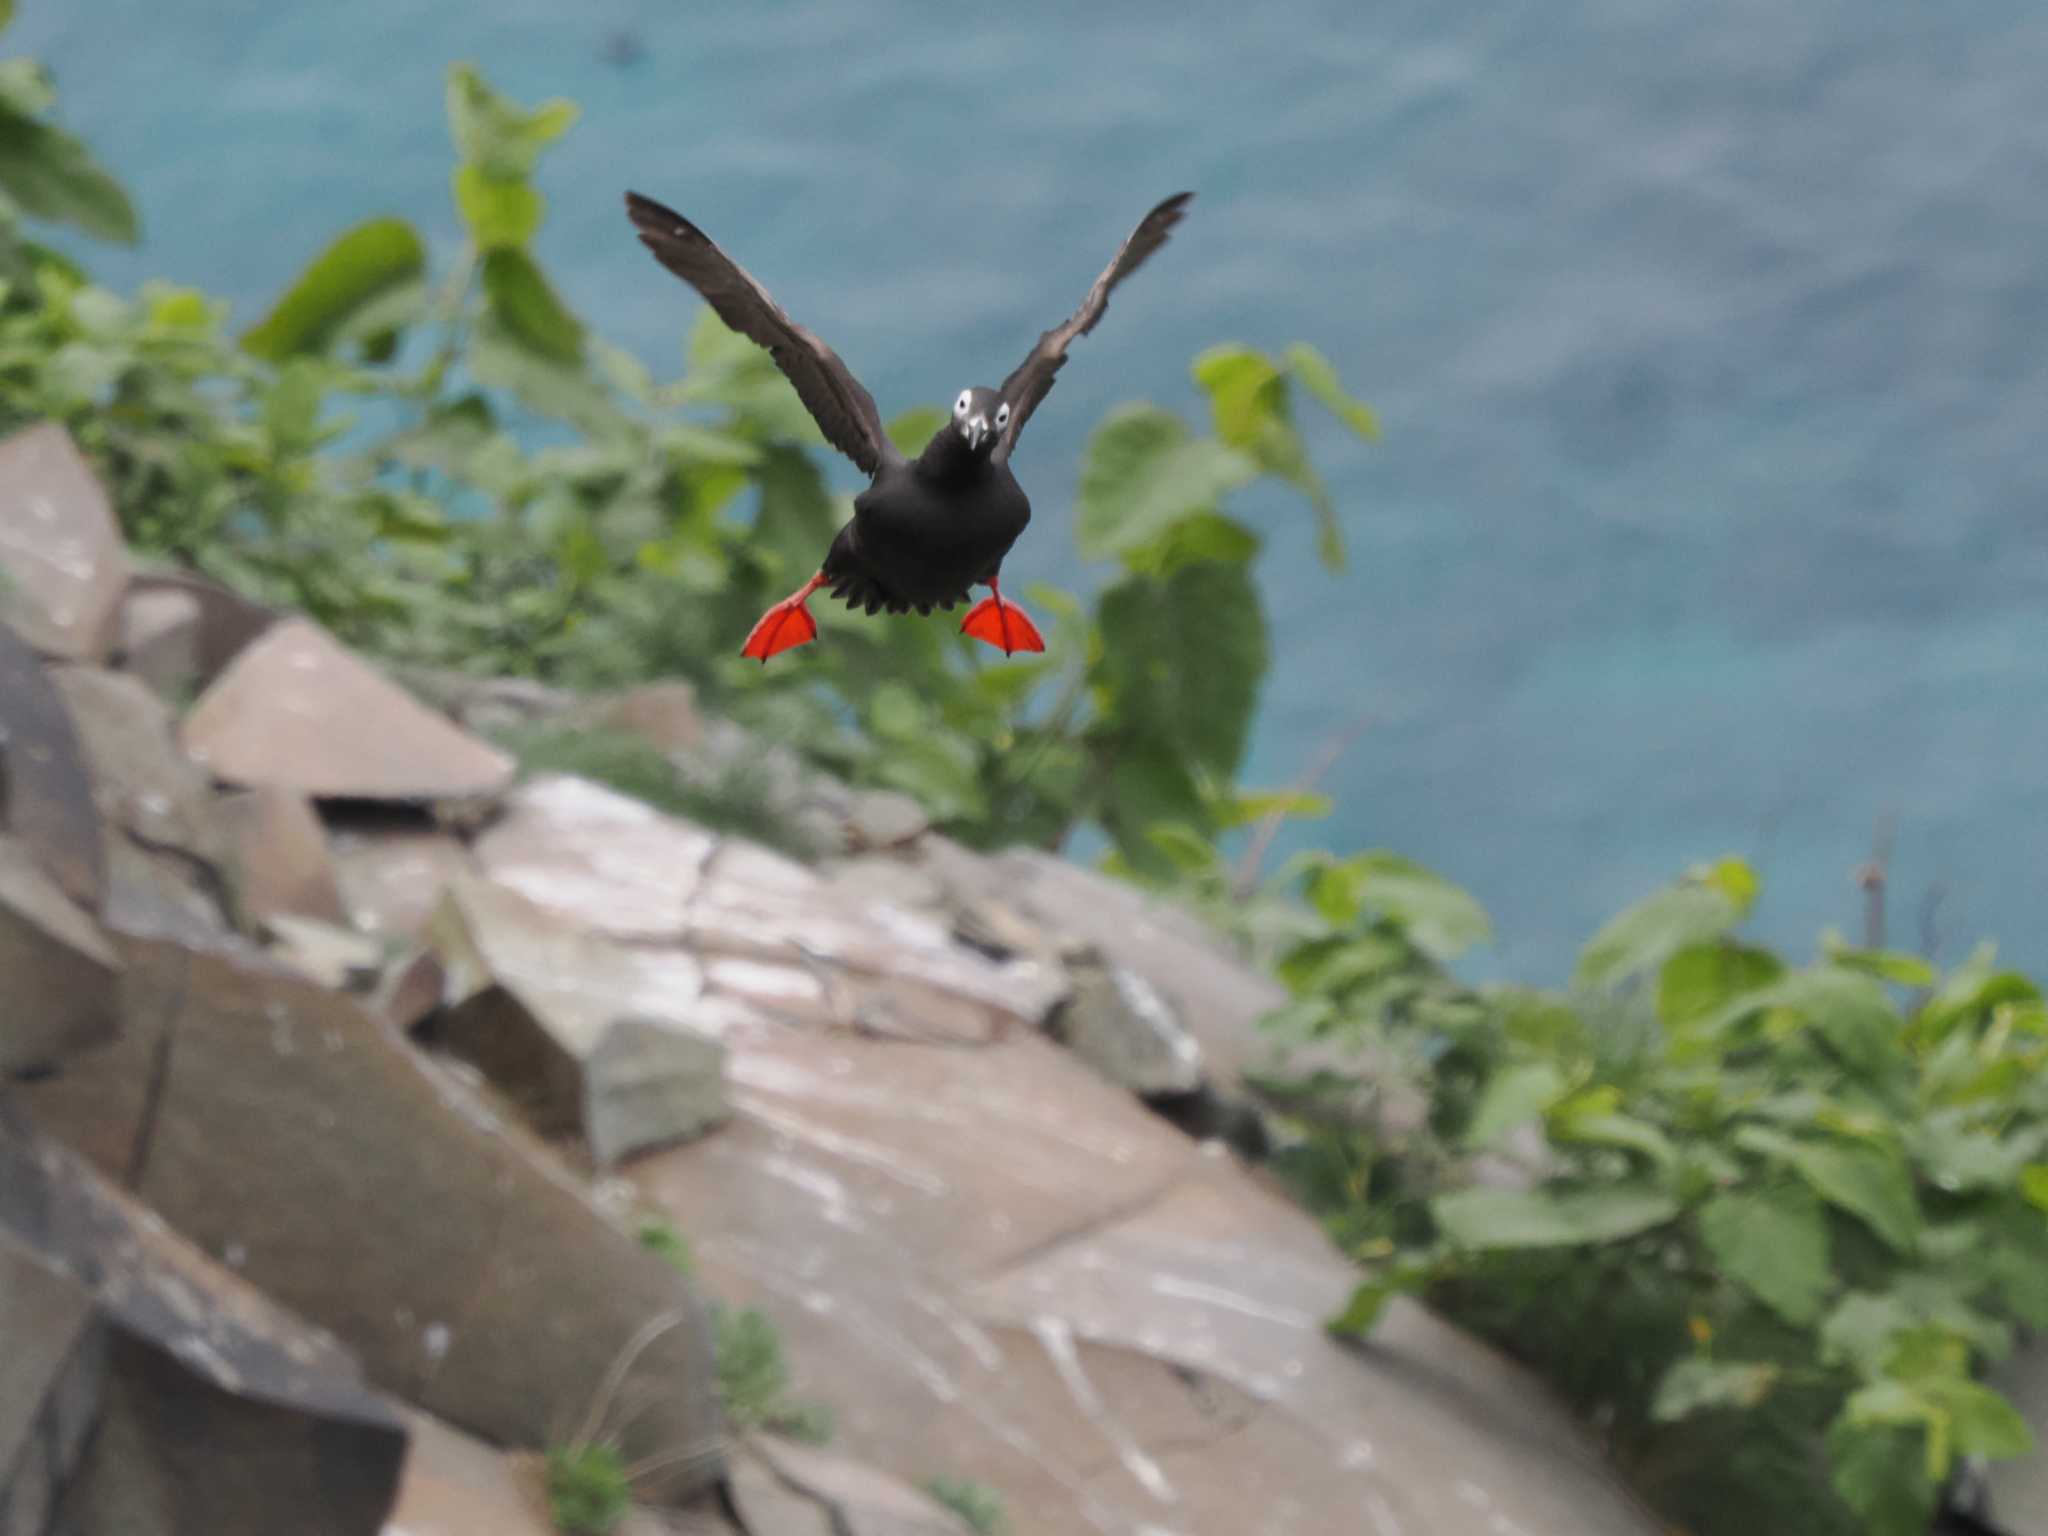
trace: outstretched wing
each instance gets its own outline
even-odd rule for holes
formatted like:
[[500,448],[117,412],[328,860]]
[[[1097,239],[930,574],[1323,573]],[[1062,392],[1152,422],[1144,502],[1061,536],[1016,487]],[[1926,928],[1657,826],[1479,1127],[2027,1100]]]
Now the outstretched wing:
[[884,430],[875,402],[837,354],[818,337],[789,318],[766,290],[691,222],[656,201],[628,191],[625,202],[640,239],[664,266],[695,288],[727,326],[766,349],[789,380],[828,441],[872,477],[884,463],[901,459]]
[[1147,213],[1094,284],[1079,309],[1061,325],[1045,332],[1023,363],[1006,378],[1000,392],[1011,408],[1010,421],[992,456],[999,463],[1007,460],[1033,410],[1049,391],[1072,341],[1092,330],[1105,311],[1111,290],[1165,243],[1194,193],[1182,192],[1163,201]]

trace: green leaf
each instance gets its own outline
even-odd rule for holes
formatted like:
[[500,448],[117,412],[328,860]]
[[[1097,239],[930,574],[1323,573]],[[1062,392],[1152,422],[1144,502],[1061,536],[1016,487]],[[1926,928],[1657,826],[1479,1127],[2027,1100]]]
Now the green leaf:
[[1378,440],[1380,429],[1376,415],[1370,408],[1344,391],[1335,368],[1319,351],[1307,343],[1297,342],[1286,348],[1285,358],[1291,371],[1320,402],[1361,437],[1367,440]]
[[582,357],[583,326],[563,304],[535,263],[522,251],[503,247],[491,251],[483,260],[482,281],[494,315],[510,338],[540,357],[559,364],[573,364]]
[[1654,1422],[1672,1423],[1698,1412],[1722,1409],[1752,1410],[1766,1399],[1779,1378],[1780,1366],[1759,1362],[1722,1362],[1699,1358],[1678,1360],[1660,1380],[1650,1411]]
[[2013,1458],[2031,1454],[2035,1439],[2025,1419],[2003,1395],[1968,1378],[1922,1380],[1917,1387],[1947,1414],[1950,1439],[1957,1453],[1991,1460]]
[[1492,1074],[1480,1096],[1465,1134],[1466,1144],[1477,1149],[1489,1146],[1513,1129],[1536,1119],[1565,1092],[1568,1086],[1562,1074],[1550,1064],[1540,1062],[1507,1067]]
[[1653,969],[1678,950],[1721,938],[1742,916],[1736,903],[1719,885],[1690,881],[1660,891],[1614,917],[1595,934],[1582,950],[1574,977],[1575,985],[1585,988],[1603,987]]
[[1781,1182],[1761,1189],[1732,1191],[1710,1199],[1698,1213],[1703,1242],[1720,1269],[1788,1321],[1803,1326],[1818,1320],[1831,1280],[1828,1230],[1821,1204],[1806,1187]]
[[1196,382],[1209,394],[1216,437],[1229,447],[1249,454],[1263,472],[1283,477],[1302,491],[1317,513],[1319,556],[1327,567],[1340,570],[1344,563],[1342,532],[1328,491],[1308,458],[1306,447],[1293,421],[1289,375],[1261,353],[1234,343],[1205,350],[1192,367]]
[[1829,1428],[1826,1438],[1834,1488],[1841,1498],[1861,1519],[1869,1536],[1925,1536],[1938,1500],[1938,1485],[1926,1475],[1921,1435],[1916,1430],[1855,1423],[1845,1411]]
[[932,406],[914,406],[899,414],[888,423],[886,429],[898,451],[911,458],[918,456],[947,420],[946,412]]
[[14,110],[0,110],[0,189],[29,216],[66,224],[96,238],[131,245],[139,238],[139,223],[133,207],[121,185],[99,166],[82,143],[60,129]]
[[1659,1166],[1670,1167],[1677,1163],[1678,1151],[1667,1135],[1652,1123],[1635,1117],[1616,1113],[1570,1113],[1568,1101],[1551,1112],[1546,1132],[1553,1142],[1605,1146],[1640,1152]]
[[1113,410],[1091,437],[1085,452],[1077,504],[1077,538],[1083,556],[1092,559],[1111,558],[1153,542],[1182,520],[1213,511],[1221,497],[1251,481],[1257,466],[1245,455],[1214,440],[1192,438],[1178,417],[1149,404],[1132,404]]
[[1658,976],[1657,1016],[1668,1028],[1679,1028],[1726,1008],[1736,997],[1775,982],[1785,972],[1782,962],[1771,951],[1723,939],[1680,949],[1665,962]]
[[1746,917],[1753,907],[1761,888],[1761,882],[1751,866],[1740,857],[1726,856],[1708,865],[1700,866],[1691,871],[1692,877],[1721,891],[1735,906],[1739,916]]
[[2048,1212],[2048,1164],[2030,1164],[2021,1170],[2018,1181],[2020,1191],[2027,1200],[2044,1212]]
[[1268,657],[1265,620],[1252,579],[1241,565],[1204,564],[1185,566],[1163,580],[1133,576],[1104,592],[1098,606],[1103,651],[1094,676],[1113,698],[1119,735],[1146,737],[1154,746],[1225,777],[1233,776],[1242,756]]
[[1834,965],[1903,986],[1916,988],[1934,985],[1937,975],[1935,969],[1922,957],[1901,951],[1860,949],[1846,946],[1830,946],[1827,959]]
[[1333,803],[1328,796],[1302,791],[1249,791],[1232,794],[1218,818],[1219,827],[1225,830],[1261,822],[1273,817],[1307,819],[1323,819],[1332,813]]
[[1628,1237],[1670,1221],[1680,1210],[1676,1201],[1661,1190],[1649,1186],[1617,1184],[1595,1188],[1563,1191],[1540,1190],[1524,1191],[1472,1188],[1437,1197],[1431,1204],[1432,1214],[1448,1239],[1463,1249],[1503,1249],[1586,1245]]
[[1846,1065],[1868,1076],[1905,1065],[1903,1023],[1879,982],[1864,974],[1825,965],[1788,974],[1769,986],[1743,994],[1696,1027],[1701,1035],[1718,1036],[1759,1011],[1785,1010],[1803,1020]]
[[261,322],[242,337],[244,349],[274,363],[299,355],[323,353],[351,318],[382,295],[416,281],[425,269],[425,247],[411,225],[397,218],[380,218],[355,226],[329,245],[306,269]]
[[544,197],[524,181],[491,176],[475,164],[465,163],[457,166],[452,179],[455,204],[479,251],[489,251],[499,247],[525,247],[539,227],[546,211]]
[[56,94],[47,70],[39,61],[25,57],[0,61],[0,106],[27,118],[39,118],[54,106]]
[[1873,1143],[1838,1140],[1823,1142],[1798,1140],[1761,1127],[1745,1126],[1736,1133],[1737,1145],[1785,1165],[1807,1182],[1822,1198],[1859,1217],[1896,1250],[1911,1250],[1919,1230],[1920,1214],[1909,1169],[1893,1150]]
[[2040,989],[2023,974],[1996,969],[1994,945],[1981,945],[1964,964],[1958,967],[1927,1001],[1916,1020],[1916,1028],[1927,1036],[1939,1038],[1960,1023],[1981,1018],[2001,1003],[2028,1003],[2041,1001]]
[[1480,904],[1461,888],[1414,861],[1385,850],[1373,850],[1324,865],[1313,878],[1311,899],[1335,927],[1348,926],[1366,912],[1395,923],[1420,950],[1445,962],[1491,937],[1490,921]]
[[1356,1286],[1345,1310],[1324,1324],[1328,1332],[1338,1337],[1364,1338],[1372,1331],[1388,1302],[1400,1295],[1417,1293],[1423,1289],[1435,1267],[1430,1257],[1419,1255],[1386,1266],[1377,1270]]
[[575,123],[579,111],[573,103],[558,98],[529,111],[496,92],[470,64],[457,63],[448,72],[446,105],[453,139],[461,157],[490,176],[503,180],[519,180],[531,175],[541,152]]

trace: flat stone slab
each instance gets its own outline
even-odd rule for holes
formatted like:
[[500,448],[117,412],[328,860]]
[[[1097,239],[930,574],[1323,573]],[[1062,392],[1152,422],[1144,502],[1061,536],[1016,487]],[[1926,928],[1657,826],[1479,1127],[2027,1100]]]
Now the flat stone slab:
[[310,621],[288,618],[245,646],[182,722],[181,738],[186,754],[222,781],[245,786],[270,786],[317,797],[377,800],[435,800],[495,794],[509,784],[515,767],[511,759],[417,701]]
[[97,910],[104,894],[105,864],[101,831],[83,751],[68,710],[34,653],[9,627],[0,624],[0,783],[0,830],[13,835],[72,898],[90,910]]
[[705,977],[699,962],[681,951],[632,947],[570,925],[513,891],[465,876],[450,889],[430,932],[452,1006],[435,1027],[438,1043],[482,1070],[543,1134],[580,1134],[599,1163],[701,1133],[726,1116],[720,1013],[705,1006]]
[[380,937],[411,941],[423,934],[450,883],[475,866],[460,839],[437,829],[401,825],[371,826],[352,821],[332,831],[329,847],[347,919],[363,931]]
[[476,841],[473,850],[477,863],[490,878],[564,920],[612,937],[639,940],[681,938],[687,912],[718,839],[711,833],[588,780],[564,775],[543,775],[519,786],[506,800],[502,817]]
[[112,1039],[119,1022],[119,963],[94,921],[78,908],[18,841],[0,834],[0,1073],[54,1065],[65,1057]]
[[63,426],[47,421],[0,439],[0,577],[0,615],[37,651],[60,658],[94,661],[106,656],[117,636],[120,601],[130,573],[125,547],[108,496]]
[[[123,939],[128,1009],[121,1041],[24,1090],[36,1122],[117,1177],[139,1168],[139,1194],[179,1230],[281,1302],[342,1338],[380,1386],[471,1432],[507,1445],[543,1446],[588,1412],[615,1360],[642,1329],[666,1321],[612,1394],[628,1458],[703,1445],[705,1459],[677,1466],[674,1491],[696,1492],[716,1477],[721,1430],[707,1332],[688,1284],[598,1211],[587,1190],[521,1132],[361,1007],[246,953],[194,951],[160,941]],[[170,1062],[151,1136],[142,1140],[143,1104],[160,1049]]]
[[[287,1529],[315,1536],[372,1536],[392,1502],[405,1449],[404,1424],[363,1384],[358,1367],[332,1339],[302,1324],[198,1252],[71,1157],[10,1120],[0,1130],[0,1259],[37,1263],[91,1312],[106,1342],[90,1365],[100,1379],[91,1397],[74,1388],[74,1416],[88,1403],[94,1429],[63,1495],[67,1529],[156,1536],[203,1530],[231,1535]],[[49,1434],[84,1440],[82,1432],[45,1424]]]
[[636,1161],[625,1173],[689,1237],[700,1272],[715,1295],[766,1309],[785,1335],[796,1395],[822,1400],[836,1415],[835,1449],[912,1483],[939,1472],[989,1484],[1004,1500],[1013,1529],[1129,1536],[1316,1536],[1355,1531],[1382,1536],[1653,1536],[1657,1525],[1621,1491],[1560,1407],[1515,1366],[1415,1307],[1395,1307],[1368,1348],[1338,1345],[1322,1326],[1346,1301],[1356,1276],[1308,1217],[1243,1174],[1228,1156],[1196,1145],[1048,1039],[1024,1033],[968,1050],[790,1028],[729,1036],[733,1124],[714,1138]]

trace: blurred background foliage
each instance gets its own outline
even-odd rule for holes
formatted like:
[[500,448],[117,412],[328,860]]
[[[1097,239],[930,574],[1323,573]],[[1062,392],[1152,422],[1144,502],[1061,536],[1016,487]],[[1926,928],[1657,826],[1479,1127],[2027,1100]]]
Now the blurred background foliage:
[[[1700,867],[1595,933],[1567,990],[1466,986],[1449,967],[1490,928],[1467,894],[1391,851],[1297,856],[1271,875],[1220,846],[1233,829],[1321,809],[1309,792],[1250,793],[1236,782],[1268,657],[1253,530],[1229,512],[1232,495],[1265,478],[1297,491],[1330,569],[1343,564],[1342,525],[1294,424],[1305,401],[1371,438],[1376,424],[1315,349],[1209,348],[1192,365],[1209,417],[1197,424],[1142,402],[1112,411],[1091,437],[1075,502],[1079,552],[1116,570],[1091,607],[1038,590],[1053,635],[1045,657],[994,662],[939,621],[858,622],[827,608],[820,644],[795,664],[759,670],[733,653],[758,610],[807,576],[849,507],[822,476],[817,432],[767,356],[702,316],[670,381],[586,328],[531,251],[547,209],[532,171],[577,115],[567,101],[524,108],[460,65],[447,76],[453,195],[468,241],[442,272],[405,221],[374,216],[337,236],[245,332],[206,293],[156,283],[121,298],[33,236],[38,220],[133,242],[138,222],[123,189],[54,118],[54,90],[34,61],[0,62],[0,427],[61,419],[103,470],[135,548],[307,611],[352,643],[387,657],[589,688],[683,675],[711,705],[856,781],[907,790],[967,842],[1059,845],[1092,828],[1122,869],[1224,921],[1290,990],[1272,1029],[1300,1055],[1265,1087],[1287,1109],[1277,1169],[1361,1266],[1362,1284],[1334,1331],[1364,1335],[1392,1295],[1417,1293],[1533,1364],[1601,1431],[1621,1464],[1670,1518],[1699,1533],[1767,1530],[1917,1532],[1961,1459],[2024,1453],[2028,1429],[1979,1374],[2048,1316],[2048,1017],[2038,988],[1981,950],[1943,976],[1915,956],[1829,939],[1803,968],[1740,936],[1758,881],[1740,860]],[[921,408],[890,425],[911,452],[942,420]]]

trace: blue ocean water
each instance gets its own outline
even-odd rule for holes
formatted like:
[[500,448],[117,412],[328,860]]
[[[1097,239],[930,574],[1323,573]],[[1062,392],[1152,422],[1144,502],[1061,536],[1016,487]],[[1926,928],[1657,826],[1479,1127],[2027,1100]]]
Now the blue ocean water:
[[452,246],[441,94],[444,63],[472,57],[509,92],[580,100],[584,122],[547,164],[544,256],[587,319],[667,366],[690,310],[627,234],[617,199],[631,185],[688,210],[851,360],[889,412],[1002,376],[1042,328],[1067,312],[1139,211],[1183,185],[1201,191],[1190,223],[1077,352],[1019,455],[1042,525],[1012,560],[1013,579],[1089,584],[1063,536],[1086,426],[1122,398],[1195,407],[1187,360],[1210,342],[1315,340],[1383,414],[1385,442],[1369,448],[1319,425],[1313,441],[1349,523],[1352,567],[1336,579],[1316,568],[1307,512],[1280,494],[1257,499],[1278,658],[1252,755],[1252,780],[1283,783],[1350,721],[1369,724],[1326,781],[1339,809],[1296,841],[1399,848],[1468,884],[1495,913],[1500,939],[1477,969],[1554,980],[1595,922],[1699,857],[1744,852],[1767,878],[1759,927],[1796,948],[1858,911],[1850,871],[1893,816],[1898,937],[1931,887],[1947,955],[1986,933],[2024,964],[2048,966],[2048,15],[2034,0],[1735,0],[1709,7],[1664,0],[1343,0],[950,6],[869,0],[705,6],[669,0],[358,0],[347,7],[262,0],[26,0],[8,42],[53,64],[73,123],[140,194],[147,248],[95,262],[120,283],[161,273],[227,293],[250,318],[334,229],[377,211],[400,211]]

